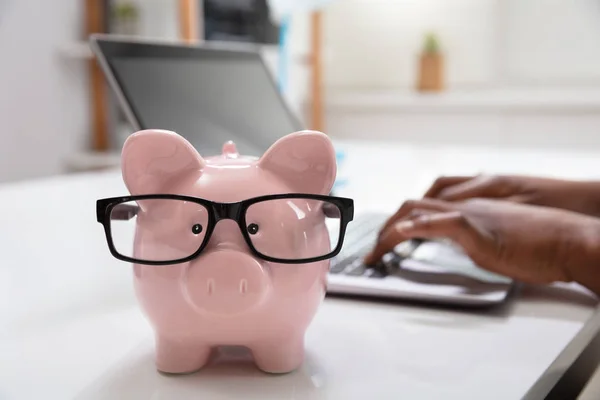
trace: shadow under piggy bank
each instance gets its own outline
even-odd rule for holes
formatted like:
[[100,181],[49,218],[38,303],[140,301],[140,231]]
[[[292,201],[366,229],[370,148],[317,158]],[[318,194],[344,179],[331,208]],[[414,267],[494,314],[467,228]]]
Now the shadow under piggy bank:
[[213,351],[210,362],[203,368],[195,373],[178,375],[161,373],[155,369],[153,343],[148,341],[134,350],[113,367],[111,371],[101,376],[78,395],[76,400],[117,399],[148,399],[159,400],[166,399],[208,399],[215,400],[236,398],[251,399],[281,399],[286,398],[325,399],[323,374],[315,367],[316,359],[307,352],[303,365],[297,370],[287,374],[267,374],[257,369],[250,352],[246,348],[226,347]]

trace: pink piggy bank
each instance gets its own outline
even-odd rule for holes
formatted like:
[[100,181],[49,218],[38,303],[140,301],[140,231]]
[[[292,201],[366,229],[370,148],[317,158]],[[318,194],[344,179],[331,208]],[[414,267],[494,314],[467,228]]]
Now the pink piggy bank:
[[157,370],[169,373],[190,373],[206,365],[213,348],[224,345],[244,346],[249,349],[258,368],[269,373],[287,373],[299,367],[303,362],[305,333],[324,298],[330,258],[340,252],[346,225],[352,218],[353,200],[328,196],[336,175],[336,161],[333,147],[326,134],[310,131],[293,133],[278,140],[259,158],[239,155],[233,143],[225,143],[221,155],[204,158],[182,137],[170,131],[146,130],[135,133],[127,139],[122,152],[122,174],[131,196],[98,200],[97,208],[98,221],[103,223],[110,250],[115,257],[133,263],[135,290],[141,307],[155,331]]

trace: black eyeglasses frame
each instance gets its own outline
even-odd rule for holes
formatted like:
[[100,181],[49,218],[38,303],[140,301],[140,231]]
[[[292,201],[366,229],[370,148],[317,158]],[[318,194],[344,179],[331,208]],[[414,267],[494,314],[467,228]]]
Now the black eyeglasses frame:
[[[222,220],[229,219],[237,222],[243,237],[251,252],[255,256],[269,262],[287,264],[301,264],[312,263],[333,258],[340,252],[343,246],[347,225],[354,219],[354,201],[348,198],[333,196],[302,193],[287,193],[260,196],[247,199],[237,202],[226,203],[216,202],[201,198],[174,194],[152,194],[115,197],[99,199],[96,203],[96,220],[103,226],[109,250],[114,257],[122,261],[138,264],[161,266],[185,263],[198,257],[208,244],[217,223]],[[203,242],[195,252],[189,256],[180,259],[160,261],[142,260],[122,255],[116,249],[112,240],[111,225],[111,213],[117,205],[127,202],[152,199],[177,200],[186,201],[198,204],[208,209],[208,224]],[[333,204],[340,210],[340,231],[337,245],[330,253],[317,257],[298,259],[284,259],[268,256],[258,251],[254,246],[247,230],[245,217],[247,209],[254,204],[265,201],[279,200],[280,199],[298,199],[319,200]],[[130,214],[128,220],[136,214]]]

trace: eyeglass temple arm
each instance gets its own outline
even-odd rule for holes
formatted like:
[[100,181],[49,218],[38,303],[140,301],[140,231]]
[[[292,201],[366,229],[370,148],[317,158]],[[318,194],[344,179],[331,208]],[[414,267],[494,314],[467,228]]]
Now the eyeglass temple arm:
[[136,216],[139,212],[139,208],[137,205],[125,204],[116,205],[111,211],[110,216],[110,220],[120,220],[125,221],[130,220]]

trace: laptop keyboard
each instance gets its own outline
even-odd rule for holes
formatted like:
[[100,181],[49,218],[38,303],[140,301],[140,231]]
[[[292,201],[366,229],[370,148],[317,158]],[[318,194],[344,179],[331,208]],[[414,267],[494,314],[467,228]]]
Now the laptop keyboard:
[[342,251],[330,261],[330,274],[369,278],[383,278],[389,275],[396,275],[399,269],[416,271],[456,273],[465,276],[484,282],[495,283],[510,283],[509,278],[484,270],[475,265],[469,258],[453,245],[442,239],[430,242],[425,242],[418,240],[410,240],[399,244],[390,252],[382,257],[382,261],[376,266],[366,266],[362,261],[364,257],[375,245],[380,228],[386,221],[389,216],[380,214],[362,214],[348,226]]
[[377,267],[368,267],[362,261],[363,257],[371,250],[376,243],[380,227],[384,224],[389,216],[385,214],[362,214],[349,224],[347,229],[343,247],[339,254],[331,260],[330,269],[330,274],[341,274],[349,276],[379,278],[385,277],[387,275],[383,266]]

